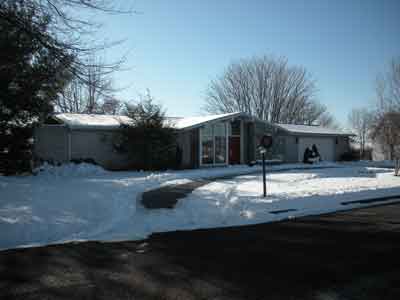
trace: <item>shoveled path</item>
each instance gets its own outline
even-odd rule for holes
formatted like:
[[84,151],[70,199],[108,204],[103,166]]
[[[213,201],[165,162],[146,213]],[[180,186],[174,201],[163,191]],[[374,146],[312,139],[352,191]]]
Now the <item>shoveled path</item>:
[[[173,208],[177,204],[178,200],[184,198],[191,193],[196,189],[215,181],[220,180],[231,179],[240,176],[255,174],[260,174],[262,171],[258,169],[258,170],[251,172],[246,173],[212,177],[210,178],[205,178],[196,180],[192,180],[191,182],[182,184],[170,185],[147,191],[142,194],[141,202],[143,206],[149,209],[158,209],[165,208],[169,209]],[[321,166],[312,168],[308,167],[300,168],[276,169],[277,170],[267,170],[268,173],[274,173],[295,170],[325,169],[336,168],[339,167],[327,166]]]
[[0,299],[174,299],[291,299],[332,300],[346,299],[366,300],[377,299],[400,300],[400,203],[326,215],[308,217],[287,221],[249,226],[157,234],[144,241],[134,242],[104,243],[93,242],[4,251],[0,253]]

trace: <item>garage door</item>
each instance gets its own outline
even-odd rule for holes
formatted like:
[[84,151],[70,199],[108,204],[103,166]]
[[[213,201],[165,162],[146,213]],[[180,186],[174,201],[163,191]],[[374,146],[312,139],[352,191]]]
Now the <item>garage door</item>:
[[316,145],[323,161],[334,161],[334,151],[335,147],[334,138],[328,138],[306,137],[301,137],[303,138],[299,138],[299,150],[298,154],[299,162],[302,162],[305,150],[308,146],[311,150],[311,148],[314,144]]

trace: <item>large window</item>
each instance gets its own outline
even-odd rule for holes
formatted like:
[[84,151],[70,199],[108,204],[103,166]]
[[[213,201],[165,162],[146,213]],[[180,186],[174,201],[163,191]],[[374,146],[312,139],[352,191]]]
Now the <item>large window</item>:
[[201,129],[201,164],[223,164],[227,162],[227,134],[226,123],[218,123],[214,125],[207,125]]
[[215,125],[214,126],[215,149],[215,163],[217,164],[221,164],[226,163],[226,143],[227,145],[226,136],[226,127],[225,123],[219,123]]
[[202,158],[202,164],[213,164],[214,160],[214,147],[213,134],[213,130],[212,126],[208,125],[201,129],[201,138],[202,146],[201,144],[202,149],[201,153],[202,155],[201,160]]

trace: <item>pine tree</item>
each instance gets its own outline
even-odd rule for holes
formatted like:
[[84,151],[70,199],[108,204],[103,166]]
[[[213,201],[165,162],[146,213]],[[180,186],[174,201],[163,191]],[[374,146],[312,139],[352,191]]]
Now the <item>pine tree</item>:
[[[43,47],[43,38],[46,38],[46,44],[57,43],[50,34],[44,35],[48,31],[49,17],[37,16],[34,8],[24,6],[23,2],[13,1],[0,4],[1,15],[6,17],[0,19],[0,167],[4,173],[13,173],[27,170],[30,166],[32,139],[32,129],[35,124],[45,118],[53,109],[53,102],[66,83],[69,77],[66,71],[66,67],[74,58],[70,55],[68,61],[65,57],[61,60],[47,47]],[[21,26],[15,26],[15,19],[19,22]]]
[[167,120],[161,106],[154,103],[149,93],[145,99],[134,105],[126,105],[126,113],[132,120],[132,124],[122,126],[122,131],[118,145],[120,145],[119,150],[127,153],[131,157],[133,169],[152,170],[158,170],[178,167],[177,151],[176,134],[173,128],[167,124]]

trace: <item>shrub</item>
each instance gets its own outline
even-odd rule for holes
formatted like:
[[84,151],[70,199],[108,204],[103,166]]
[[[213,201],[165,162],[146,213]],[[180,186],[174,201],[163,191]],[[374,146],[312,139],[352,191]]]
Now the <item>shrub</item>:
[[350,150],[350,151],[343,153],[340,158],[341,161],[359,161],[360,159],[360,155],[359,151],[354,150]]
[[117,138],[114,144],[116,151],[127,153],[132,163],[131,168],[143,170],[163,170],[171,168],[178,168],[180,152],[177,146],[176,139],[176,134],[174,129],[166,125],[165,115],[160,105],[154,104],[151,97],[149,95],[148,98],[134,105],[126,105],[126,114],[132,119],[132,123],[123,125],[121,133]]
[[32,128],[28,126],[25,127],[9,126],[6,132],[0,135],[1,136],[0,143],[0,172],[6,175],[10,175],[14,174],[27,172],[31,171],[32,155]]

